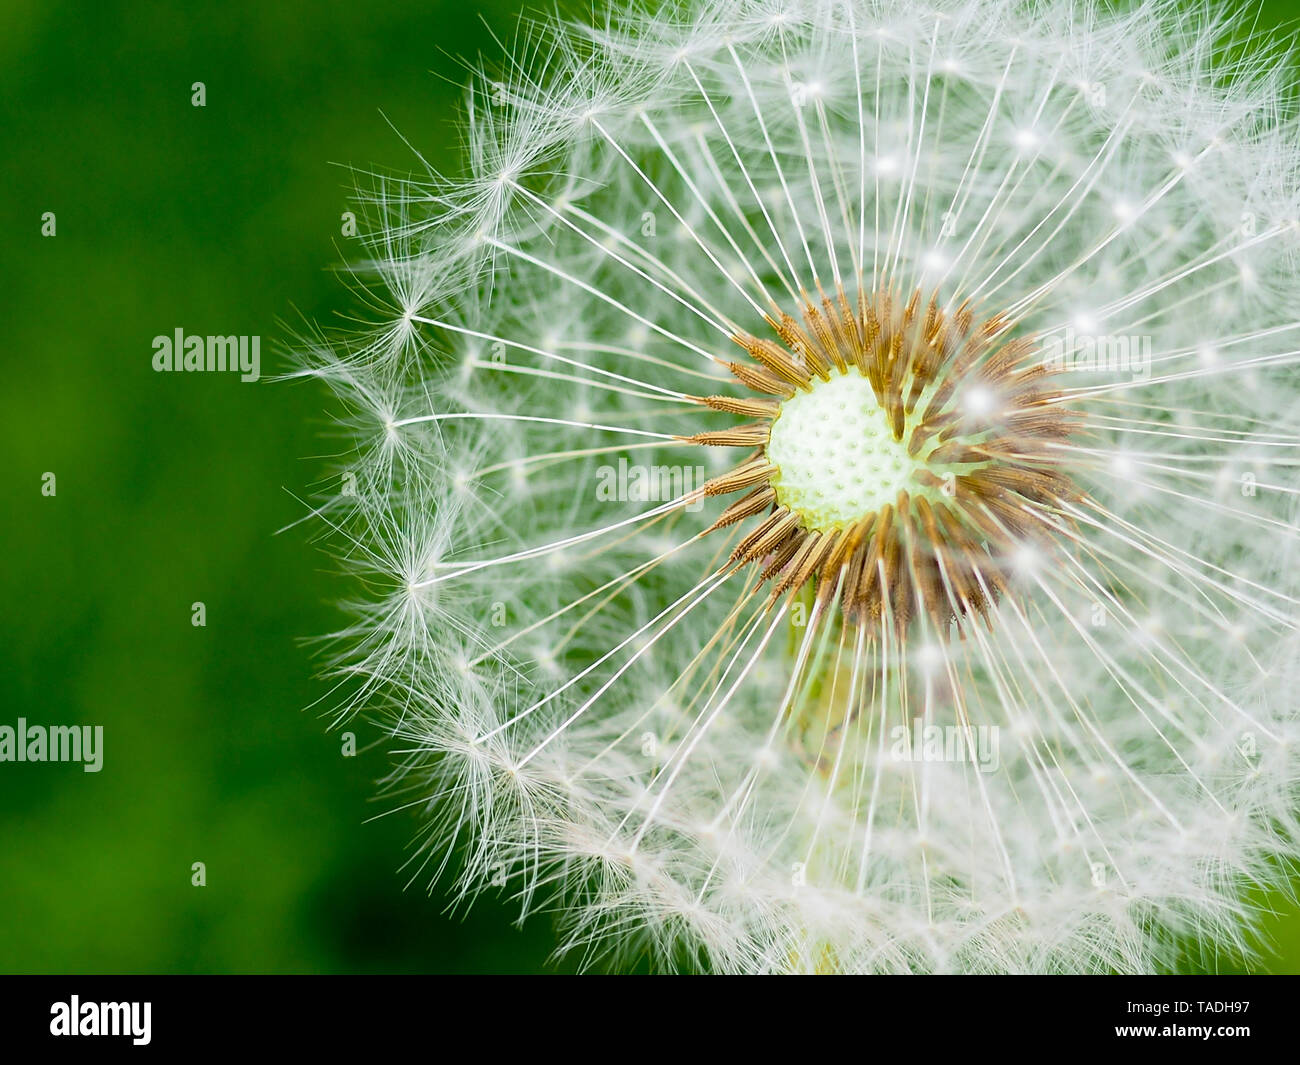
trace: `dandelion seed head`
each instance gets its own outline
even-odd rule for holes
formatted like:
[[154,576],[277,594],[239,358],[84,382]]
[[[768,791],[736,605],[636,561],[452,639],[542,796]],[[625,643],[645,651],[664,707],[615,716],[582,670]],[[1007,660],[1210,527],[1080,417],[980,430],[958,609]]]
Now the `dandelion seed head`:
[[415,791],[430,819],[412,875],[444,884],[456,849],[464,897],[509,882],[525,913],[547,907],[562,915],[562,949],[745,972],[1140,972],[1172,964],[1189,938],[1231,952],[1247,941],[1247,883],[1273,884],[1296,853],[1300,674],[1299,273],[1300,153],[1285,65],[1264,45],[1223,53],[1232,18],[1156,0],[1118,12],[1084,3],[943,0],[922,10],[898,0],[693,0],[660,12],[614,10],[598,27],[540,27],[468,94],[465,177],[374,181],[364,278],[379,311],[371,330],[312,343],[310,373],[338,393],[354,489],[321,502],[341,558],[360,578],[337,669],[360,689],[349,704],[388,723],[396,749],[393,783]]

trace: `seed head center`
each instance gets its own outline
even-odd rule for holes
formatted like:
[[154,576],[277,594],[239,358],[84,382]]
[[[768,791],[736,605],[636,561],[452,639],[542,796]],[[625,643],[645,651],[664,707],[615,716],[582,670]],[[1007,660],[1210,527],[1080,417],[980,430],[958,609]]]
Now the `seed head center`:
[[847,373],[834,375],[828,380],[815,379],[810,391],[802,391],[785,401],[771,428],[767,456],[777,470],[772,482],[779,503],[800,514],[805,528],[817,530],[843,529],[897,499],[898,492],[909,485],[919,463],[908,453],[905,441],[895,441],[886,412],[881,408],[868,379],[852,367]]
[[751,418],[748,423],[682,438],[694,444],[745,448],[749,457],[704,485],[704,495],[742,494],[717,518],[711,530],[759,517],[732,549],[727,565],[756,564],[759,583],[770,582],[769,601],[810,585],[822,603],[836,598],[843,614],[874,630],[888,624],[901,635],[915,616],[926,615],[934,633],[990,613],[1011,585],[1013,559],[1052,540],[1066,507],[1083,496],[1058,467],[1055,443],[1069,437],[1080,423],[1059,401],[1064,398],[1041,361],[1036,337],[1012,333],[1020,324],[1004,313],[977,320],[969,301],[945,306],[916,290],[905,303],[888,287],[851,297],[841,289],[801,308],[801,320],[781,312],[765,316],[780,342],[740,332],[734,338],[751,360],[725,364],[752,395],[697,397],[705,407]]

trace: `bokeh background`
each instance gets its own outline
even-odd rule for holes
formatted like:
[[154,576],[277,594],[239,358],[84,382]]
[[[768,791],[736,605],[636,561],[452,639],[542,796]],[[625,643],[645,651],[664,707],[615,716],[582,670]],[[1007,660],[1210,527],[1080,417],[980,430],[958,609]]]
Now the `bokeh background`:
[[[104,771],[90,775],[74,764],[0,764],[0,972],[553,972],[554,931],[544,915],[518,930],[508,903],[484,898],[468,914],[451,912],[444,888],[402,870],[419,823],[376,797],[390,758],[382,738],[357,725],[359,755],[346,759],[322,715],[316,652],[302,641],[342,624],[333,602],[350,591],[302,527],[303,495],[323,472],[332,401],[314,384],[241,384],[234,375],[153,373],[151,338],[173,332],[261,335],[264,376],[289,369],[281,353],[305,320],[329,326],[356,306],[331,266],[360,250],[339,233],[356,165],[403,171],[417,164],[396,129],[436,166],[455,169],[462,59],[498,55],[519,11],[504,0],[108,3],[0,0],[0,307],[0,486],[0,721],[104,726]],[[1300,910],[1280,896],[1269,898],[1261,972],[1300,972]],[[1261,26],[1284,27],[1300,15],[1300,0],[1274,0],[1262,7]],[[1240,971],[1240,961],[1207,955],[1188,943],[1186,969]],[[40,236],[43,212],[56,213],[57,236]],[[206,603],[207,626],[191,626],[192,602]],[[205,862],[207,886],[190,886],[193,862]],[[43,473],[57,474],[57,496],[41,496]],[[206,83],[206,107],[191,106],[193,82]]]

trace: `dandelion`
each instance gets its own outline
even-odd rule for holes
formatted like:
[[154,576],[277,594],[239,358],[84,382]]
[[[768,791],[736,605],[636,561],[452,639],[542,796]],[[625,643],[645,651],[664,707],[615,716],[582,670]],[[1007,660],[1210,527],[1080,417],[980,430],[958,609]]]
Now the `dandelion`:
[[1141,972],[1172,965],[1184,945],[1244,950],[1254,887],[1279,885],[1297,842],[1297,469],[1300,422],[1297,143],[1287,66],[1259,42],[1231,51],[1235,20],[1157,0],[1112,12],[1082,1],[699,0],[650,12],[623,10],[596,27],[542,25],[468,93],[465,174],[372,181],[373,257],[360,267],[374,327],[321,341],[308,372],[333,384],[350,409],[344,491],[321,510],[366,592],[340,642],[347,703],[385,722],[400,753],[392,793],[430,815],[410,876],[440,882],[457,853],[459,894],[497,891],[560,916],[564,948],[589,959],[649,950],[661,966],[744,972]]

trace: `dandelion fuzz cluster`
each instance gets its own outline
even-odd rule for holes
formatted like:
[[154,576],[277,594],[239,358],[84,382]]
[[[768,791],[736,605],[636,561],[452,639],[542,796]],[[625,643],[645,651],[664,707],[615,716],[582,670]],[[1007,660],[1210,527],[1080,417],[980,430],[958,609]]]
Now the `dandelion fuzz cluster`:
[[341,715],[364,710],[393,735],[392,798],[427,813],[410,877],[557,913],[563,946],[587,960],[647,953],[662,967],[734,972],[1142,972],[1247,946],[1253,889],[1280,885],[1297,850],[1300,385],[1299,154],[1288,63],[1257,41],[1233,50],[1234,19],[1158,0],[1116,10],[1068,0],[698,0],[610,15],[599,26],[531,26],[467,94],[464,173],[366,177],[370,255],[355,266],[370,324],[315,340],[305,372],[334,386],[347,410],[348,445],[322,514],[362,594],[338,643]]

